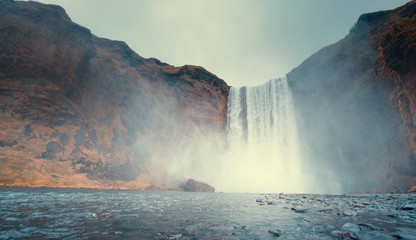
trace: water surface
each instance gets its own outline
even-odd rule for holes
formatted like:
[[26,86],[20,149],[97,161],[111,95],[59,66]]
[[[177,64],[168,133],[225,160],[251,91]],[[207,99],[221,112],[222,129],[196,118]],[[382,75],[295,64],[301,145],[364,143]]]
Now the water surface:
[[153,239],[416,239],[416,195],[395,194],[363,195],[306,195],[260,194],[198,193],[116,190],[57,189],[51,188],[20,188],[0,187],[0,239]]

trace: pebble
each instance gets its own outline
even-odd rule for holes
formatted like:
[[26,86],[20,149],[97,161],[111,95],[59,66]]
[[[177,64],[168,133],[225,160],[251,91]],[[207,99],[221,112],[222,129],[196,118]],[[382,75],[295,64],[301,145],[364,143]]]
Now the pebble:
[[353,206],[355,207],[353,208],[366,208],[364,207],[366,206],[357,204]]
[[178,239],[182,237],[182,234],[178,234],[176,235],[171,235],[169,239],[171,240]]
[[357,216],[357,212],[352,210],[346,210],[343,212],[344,216]]
[[414,203],[410,204],[407,204],[401,208],[399,209],[402,210],[408,211],[416,209],[416,204]]
[[350,223],[345,223],[342,227],[341,229],[345,231],[349,231],[350,232],[356,233],[360,231],[360,227],[358,225]]
[[316,224],[318,225],[313,226],[311,229],[312,232],[317,233],[325,233],[329,230],[326,227],[320,224]]
[[276,230],[276,231],[269,230],[268,232],[274,236],[276,237],[280,237],[282,234],[280,230]]
[[385,215],[389,217],[392,218],[400,218],[400,215],[396,213],[392,213]]
[[328,208],[319,209],[318,212],[330,212],[338,209],[332,209],[334,208],[326,207]]
[[297,213],[305,213],[306,211],[306,209],[302,208],[295,208],[293,207],[290,209]]
[[356,240],[354,239],[359,239],[355,234],[351,232],[345,231],[333,230],[335,231],[331,231],[331,235],[335,236],[339,238],[341,237],[342,238],[348,238],[352,239]]
[[393,236],[398,238],[401,239],[416,239],[416,230],[414,229],[401,228],[397,228],[395,234],[394,232]]
[[366,223],[359,223],[358,226],[359,226],[361,230],[375,230],[377,229],[374,225]]

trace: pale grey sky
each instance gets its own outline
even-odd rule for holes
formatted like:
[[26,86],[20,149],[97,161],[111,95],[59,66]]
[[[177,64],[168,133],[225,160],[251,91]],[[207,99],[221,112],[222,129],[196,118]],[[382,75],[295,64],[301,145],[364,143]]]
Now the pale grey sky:
[[97,36],[125,42],[140,55],[147,58],[153,57],[172,65],[179,66],[187,64],[202,66],[227,82],[230,86],[257,85],[274,78],[282,77],[316,51],[343,38],[362,13],[391,9],[405,4],[408,0],[117,0],[40,0],[40,2],[60,5],[65,9],[73,21],[88,28]]

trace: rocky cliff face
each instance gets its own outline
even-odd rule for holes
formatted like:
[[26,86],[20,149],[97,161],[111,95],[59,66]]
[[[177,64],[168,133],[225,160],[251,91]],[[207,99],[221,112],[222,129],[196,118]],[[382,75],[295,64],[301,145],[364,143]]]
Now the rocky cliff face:
[[0,129],[0,184],[10,185],[76,187],[127,188],[144,189],[150,186],[174,187],[161,165],[169,163],[176,153],[165,153],[166,149],[181,151],[180,146],[181,141],[193,142],[195,148],[201,144],[208,133],[224,134],[226,123],[228,87],[225,82],[201,67],[192,66],[174,67],[154,59],[145,59],[136,54],[123,42],[113,41],[96,37],[87,29],[72,22],[61,7],[33,2],[19,2],[0,0]]
[[[304,153],[312,158],[311,166],[318,161],[322,163],[321,170],[329,170],[344,183],[343,191],[352,191],[357,187],[365,189],[370,187],[391,188],[405,191],[416,184],[416,69],[416,0],[394,10],[366,14],[362,15],[346,37],[340,41],[321,50],[306,60],[298,67],[288,74],[288,81],[294,93],[294,99],[300,121],[300,135],[304,142]],[[322,178],[322,184],[331,179]]]

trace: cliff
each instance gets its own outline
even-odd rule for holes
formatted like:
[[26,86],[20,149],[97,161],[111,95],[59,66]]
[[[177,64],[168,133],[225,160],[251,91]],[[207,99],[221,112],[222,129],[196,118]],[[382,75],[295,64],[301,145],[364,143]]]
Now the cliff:
[[[146,59],[133,52],[125,43],[96,37],[87,29],[72,22],[62,7],[34,2],[19,2],[0,0],[0,122],[0,185],[19,186],[84,187],[145,189],[150,186],[167,187],[177,186],[170,181],[165,165],[174,164],[174,154],[182,150],[180,142],[192,142],[195,149],[202,144],[208,133],[224,134],[226,123],[228,87],[225,82],[201,67],[193,66],[174,67],[154,59]],[[174,149],[173,153],[165,153],[167,148]]]
[[[405,5],[394,10],[371,13],[362,15],[346,37],[338,42],[322,49],[303,62],[300,66],[291,71],[287,76],[291,88],[292,88],[300,126],[300,135],[305,147],[303,151],[311,158],[311,166],[318,161],[322,163],[318,171],[331,170],[334,176],[343,182],[343,191],[354,191],[358,188],[367,189],[374,187],[404,191],[416,184],[416,77],[416,0]],[[322,184],[331,180],[329,176],[321,178]]]

